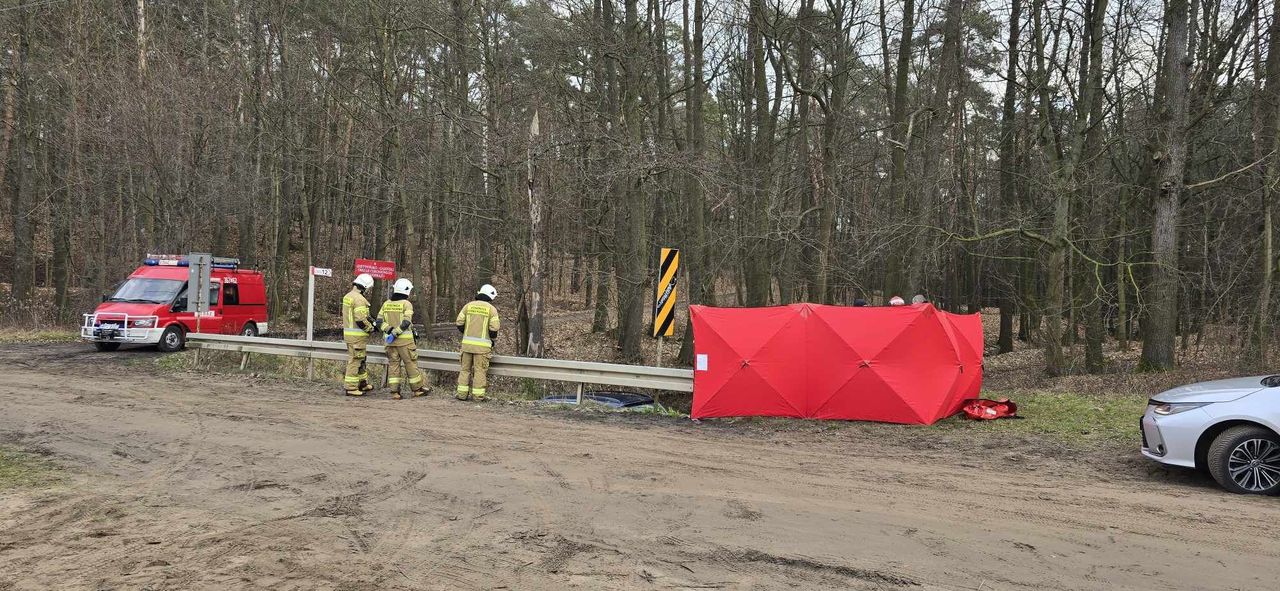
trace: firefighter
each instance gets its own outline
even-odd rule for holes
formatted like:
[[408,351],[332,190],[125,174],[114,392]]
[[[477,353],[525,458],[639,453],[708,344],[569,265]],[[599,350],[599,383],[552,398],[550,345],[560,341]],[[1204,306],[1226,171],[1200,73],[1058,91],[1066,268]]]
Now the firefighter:
[[361,273],[353,281],[351,290],[342,298],[343,333],[348,352],[348,360],[344,378],[345,393],[350,396],[361,396],[366,392],[372,390],[373,386],[368,383],[367,362],[367,346],[369,336],[375,332],[376,326],[374,319],[370,317],[370,305],[364,294],[372,288],[374,280],[371,275]]
[[474,396],[476,400],[482,401],[486,400],[487,373],[492,354],[493,342],[500,328],[500,319],[497,308],[491,303],[496,299],[497,291],[492,285],[486,284],[479,289],[475,300],[465,305],[458,314],[456,320],[457,328],[462,335],[461,344],[461,367],[459,372],[456,397],[460,400],[469,400]]
[[409,279],[401,278],[394,282],[392,295],[380,308],[376,320],[386,333],[386,353],[388,360],[388,383],[394,399],[401,399],[401,384],[406,384],[414,397],[424,396],[428,393],[423,374],[416,364],[418,356],[414,332],[412,327],[413,307],[409,299],[414,286]]

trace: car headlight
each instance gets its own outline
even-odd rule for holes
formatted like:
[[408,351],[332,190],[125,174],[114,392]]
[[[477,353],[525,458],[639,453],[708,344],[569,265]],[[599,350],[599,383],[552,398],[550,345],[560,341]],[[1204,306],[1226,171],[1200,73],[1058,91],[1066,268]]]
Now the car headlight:
[[1205,402],[1188,402],[1186,403],[1156,403],[1153,410],[1154,414],[1165,416],[1177,414],[1202,407],[1211,403]]
[[145,328],[153,326],[154,321],[151,319],[141,319],[132,321],[132,324],[134,327]]

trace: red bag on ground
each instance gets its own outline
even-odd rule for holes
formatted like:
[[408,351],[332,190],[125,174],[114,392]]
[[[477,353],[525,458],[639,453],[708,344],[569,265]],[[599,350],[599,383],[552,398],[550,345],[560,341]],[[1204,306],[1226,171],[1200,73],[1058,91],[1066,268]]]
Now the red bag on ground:
[[962,410],[966,417],[973,420],[991,420],[1016,416],[1017,404],[1008,399],[1001,399],[997,401],[986,399],[973,399],[966,402]]

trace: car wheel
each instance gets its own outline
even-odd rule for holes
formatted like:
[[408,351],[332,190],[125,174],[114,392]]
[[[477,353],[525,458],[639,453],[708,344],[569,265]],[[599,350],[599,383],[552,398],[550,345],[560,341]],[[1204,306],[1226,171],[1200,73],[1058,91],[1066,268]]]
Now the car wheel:
[[94,344],[96,349],[101,352],[112,352],[118,350],[121,344],[117,342],[95,342]]
[[171,325],[164,330],[156,347],[162,352],[170,353],[182,350],[185,346],[185,332],[179,325]]
[[1240,494],[1275,495],[1280,493],[1280,436],[1265,428],[1251,425],[1242,425],[1227,429],[1214,440],[1209,449],[1207,456],[1210,473],[1217,482],[1228,491]]
[[258,328],[255,322],[249,322],[244,325],[240,334],[243,336],[251,337],[255,337],[259,336]]

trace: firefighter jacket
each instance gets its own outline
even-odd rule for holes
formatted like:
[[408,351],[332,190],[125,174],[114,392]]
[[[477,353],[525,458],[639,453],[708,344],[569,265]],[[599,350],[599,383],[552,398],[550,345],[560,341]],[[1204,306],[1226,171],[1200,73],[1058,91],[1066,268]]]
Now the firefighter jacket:
[[342,299],[343,334],[346,341],[365,341],[372,330],[370,315],[370,304],[361,292],[353,287]]
[[492,341],[500,327],[500,319],[497,308],[489,302],[479,299],[466,304],[456,317],[456,325],[462,330],[461,351],[467,353],[487,353],[491,351],[493,345]]
[[378,319],[382,321],[383,329],[389,335],[395,335],[395,340],[390,344],[397,345],[406,345],[414,342],[414,336],[412,328],[413,307],[409,299],[395,299],[402,296],[397,295],[382,304],[378,313]]

